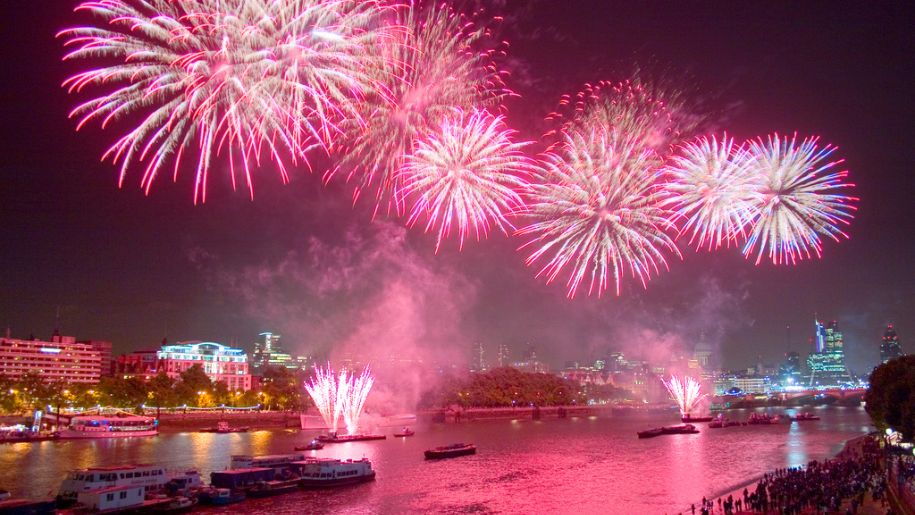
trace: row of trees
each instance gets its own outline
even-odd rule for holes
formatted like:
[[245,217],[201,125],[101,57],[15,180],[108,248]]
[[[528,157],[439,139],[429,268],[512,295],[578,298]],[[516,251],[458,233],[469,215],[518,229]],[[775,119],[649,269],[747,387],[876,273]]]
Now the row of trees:
[[537,405],[542,406],[579,404],[584,403],[586,399],[578,384],[551,374],[525,372],[512,368],[497,368],[489,371],[473,373],[467,376],[447,378],[422,396],[420,408],[437,408],[458,405],[464,407],[503,407]]
[[308,407],[310,399],[303,389],[303,377],[283,367],[266,368],[259,390],[239,391],[230,391],[224,382],[213,382],[204,372],[199,364],[181,373],[179,378],[173,379],[162,372],[147,382],[137,378],[103,377],[98,384],[47,382],[37,373],[28,373],[16,381],[0,374],[0,410],[4,413],[23,413],[48,407],[75,408],[89,409],[98,406],[111,406],[123,408],[161,407],[166,408],[185,407],[241,407],[260,406],[265,409],[282,410],[300,410]]
[[915,354],[894,359],[877,367],[870,376],[870,384],[865,397],[867,411],[876,427],[882,431],[889,428],[901,433],[906,441],[915,441]]

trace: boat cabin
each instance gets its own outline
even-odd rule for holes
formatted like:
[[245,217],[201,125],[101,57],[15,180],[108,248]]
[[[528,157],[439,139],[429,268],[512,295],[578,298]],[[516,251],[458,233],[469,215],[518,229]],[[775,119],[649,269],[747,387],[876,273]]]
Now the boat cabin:
[[145,490],[157,490],[162,488],[170,479],[164,467],[155,465],[126,465],[124,466],[98,467],[71,471],[61,485],[59,496],[65,499],[75,500],[80,492],[94,491],[116,487],[141,487]]
[[144,488],[136,486],[117,486],[96,490],[80,492],[77,497],[77,502],[89,510],[97,512],[103,512],[141,506],[144,502],[145,496]]
[[281,469],[288,468],[293,462],[305,460],[305,454],[300,452],[298,453],[275,455],[256,456],[246,455],[232,455],[230,469],[270,468]]
[[211,485],[216,488],[226,488],[234,490],[246,488],[262,481],[270,481],[274,479],[276,471],[272,468],[248,468],[246,469],[237,469],[214,472],[211,473]]

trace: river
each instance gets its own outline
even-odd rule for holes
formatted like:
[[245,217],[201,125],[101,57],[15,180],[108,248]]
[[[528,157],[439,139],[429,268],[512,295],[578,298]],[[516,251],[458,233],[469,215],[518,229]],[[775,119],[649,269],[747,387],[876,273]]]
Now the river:
[[[836,455],[846,440],[873,430],[864,408],[832,407],[813,409],[823,420],[770,426],[753,426],[710,430],[698,423],[702,433],[638,440],[635,431],[675,422],[674,415],[645,413],[611,417],[585,417],[564,419],[480,421],[419,426],[415,437],[331,445],[309,454],[326,457],[371,458],[377,473],[376,482],[330,491],[304,491],[267,499],[253,500],[213,512],[274,514],[295,513],[593,513],[646,514],[679,512],[703,497],[729,491],[775,468],[798,465]],[[225,469],[232,454],[285,454],[310,439],[314,432],[274,430],[232,434],[192,433],[164,433],[156,437],[99,441],[67,441],[0,445],[0,487],[26,498],[52,497],[68,469],[129,463],[160,463],[172,469],[197,468],[207,479],[210,471]],[[423,449],[456,442],[476,443],[478,455],[434,462],[423,461]],[[745,419],[751,410],[728,411],[731,419]]]

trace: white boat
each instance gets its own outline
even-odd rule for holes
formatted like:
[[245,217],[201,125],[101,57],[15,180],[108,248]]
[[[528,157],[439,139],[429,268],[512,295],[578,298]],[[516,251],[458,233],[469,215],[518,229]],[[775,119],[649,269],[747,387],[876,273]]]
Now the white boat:
[[319,488],[340,486],[374,480],[375,474],[370,461],[366,458],[358,460],[345,460],[326,458],[319,458],[294,463],[301,477],[300,484],[305,488]]
[[89,491],[80,492],[77,499],[79,507],[94,512],[112,512],[123,511],[143,506],[145,498],[145,493],[143,488],[138,486],[115,486],[112,487]]
[[107,438],[153,436],[158,435],[158,422],[154,418],[136,415],[119,414],[115,415],[82,415],[72,417],[68,427],[60,431],[60,438],[80,439],[89,438]]
[[71,503],[76,501],[80,493],[123,487],[141,487],[145,493],[162,491],[169,482],[178,479],[196,485],[201,485],[199,474],[195,471],[186,471],[170,473],[162,466],[154,465],[125,465],[123,466],[99,467],[74,470],[69,473],[60,488],[58,499],[64,503]]

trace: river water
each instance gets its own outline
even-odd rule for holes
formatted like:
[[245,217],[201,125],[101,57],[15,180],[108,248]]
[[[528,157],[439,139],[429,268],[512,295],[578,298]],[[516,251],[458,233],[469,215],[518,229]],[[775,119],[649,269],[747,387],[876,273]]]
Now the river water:
[[[635,431],[676,422],[672,414],[636,414],[612,417],[585,417],[564,419],[477,421],[454,424],[419,426],[415,437],[331,445],[309,454],[327,457],[370,458],[378,474],[375,482],[329,491],[303,491],[272,498],[252,500],[212,512],[273,514],[290,513],[605,513],[634,514],[677,513],[703,497],[734,489],[774,468],[799,465],[836,455],[846,440],[873,430],[864,408],[828,407],[813,410],[822,421],[711,430],[699,423],[701,433],[639,440]],[[99,441],[69,441],[0,445],[0,487],[22,497],[43,498],[54,495],[68,469],[131,463],[160,463],[171,469],[197,468],[207,479],[211,471],[227,468],[231,454],[284,454],[313,437],[315,432],[273,430],[234,434],[188,433],[164,433],[156,437]],[[478,455],[432,462],[423,461],[423,449],[458,442],[476,443]],[[737,410],[727,413],[731,419],[745,419],[751,410]]]

